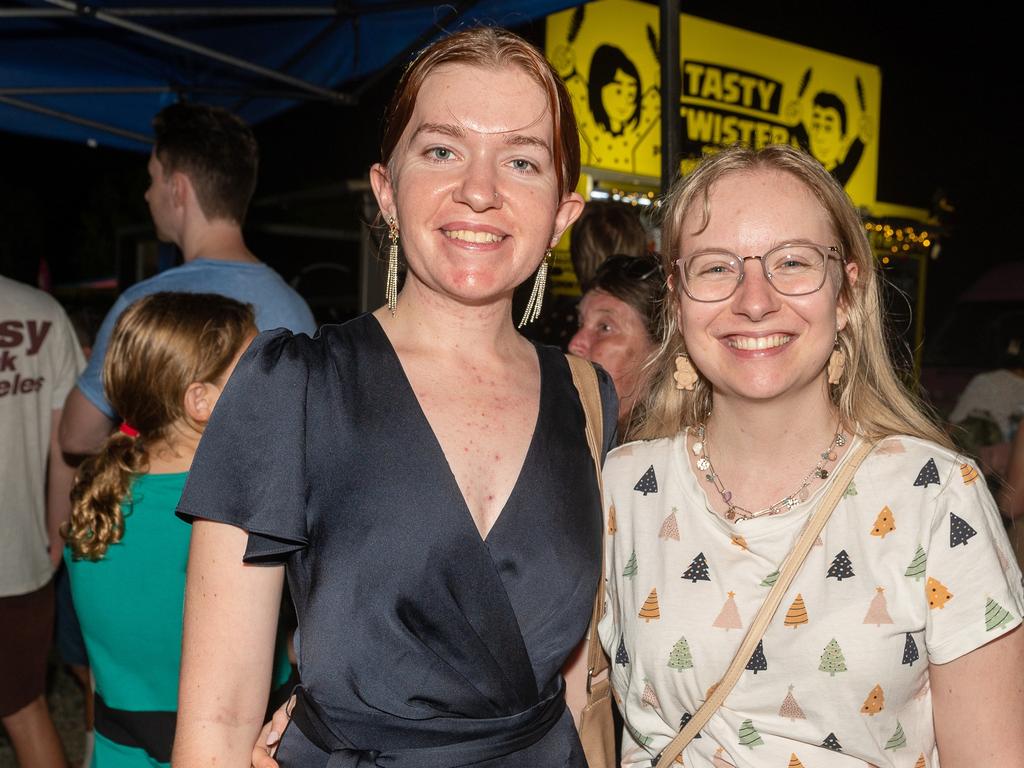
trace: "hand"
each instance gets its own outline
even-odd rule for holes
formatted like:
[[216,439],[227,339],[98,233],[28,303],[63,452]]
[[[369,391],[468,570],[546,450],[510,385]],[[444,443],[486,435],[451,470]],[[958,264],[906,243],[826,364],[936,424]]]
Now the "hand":
[[252,768],[279,768],[279,764],[273,758],[281,737],[290,721],[290,714],[295,703],[295,695],[293,694],[288,701],[275,711],[270,722],[264,725],[253,748],[251,759]]

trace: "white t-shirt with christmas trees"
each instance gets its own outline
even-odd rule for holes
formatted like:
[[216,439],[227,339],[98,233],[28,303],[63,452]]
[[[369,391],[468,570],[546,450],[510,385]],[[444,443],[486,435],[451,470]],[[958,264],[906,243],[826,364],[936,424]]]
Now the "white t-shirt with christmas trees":
[[[974,464],[940,446],[908,436],[883,440],[863,463],[794,581],[739,682],[722,707],[683,754],[685,767],[836,768],[870,765],[898,768],[938,768],[927,666],[951,661],[1014,629],[1024,612],[1024,584],[993,501]],[[604,470],[607,537],[608,610],[600,626],[601,640],[611,659],[614,691],[624,717],[623,766],[648,766],[698,708],[727,667],[801,529],[829,486],[826,482],[806,502],[785,513],[731,524],[710,510],[706,496],[686,457],[686,433],[670,439],[629,443],[608,454]]]

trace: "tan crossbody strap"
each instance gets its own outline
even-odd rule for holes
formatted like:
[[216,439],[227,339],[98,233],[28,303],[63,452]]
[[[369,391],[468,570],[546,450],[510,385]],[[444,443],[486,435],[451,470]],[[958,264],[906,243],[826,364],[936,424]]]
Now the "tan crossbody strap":
[[784,595],[838,502],[848,487],[858,467],[875,445],[870,442],[861,443],[837,474],[829,491],[801,534],[781,569],[778,578],[751,624],[740,647],[726,672],[710,696],[656,760],[656,768],[668,768],[685,747],[704,726],[725,700],[744,670],[758,643],[762,638]]
[[[593,458],[597,481],[603,504],[603,484],[601,470],[601,449],[603,434],[603,412],[597,373],[591,363],[575,355],[566,355],[571,371],[574,384],[578,390],[585,417],[587,441]],[[591,696],[593,678],[608,668],[608,664],[600,644],[597,631],[597,625],[600,620],[604,603],[604,537],[602,531],[602,564],[596,598],[594,604],[588,636],[588,669],[587,686],[588,704]]]

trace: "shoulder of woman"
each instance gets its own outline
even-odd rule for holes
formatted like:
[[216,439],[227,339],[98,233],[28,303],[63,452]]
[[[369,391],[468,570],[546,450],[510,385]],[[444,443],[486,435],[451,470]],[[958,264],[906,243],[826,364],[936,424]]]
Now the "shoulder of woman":
[[927,499],[933,499],[951,490],[986,486],[974,460],[954,450],[929,440],[907,435],[893,435],[878,441],[868,460],[858,472],[871,476],[876,483],[889,484],[893,487],[904,487],[910,491],[922,491]]

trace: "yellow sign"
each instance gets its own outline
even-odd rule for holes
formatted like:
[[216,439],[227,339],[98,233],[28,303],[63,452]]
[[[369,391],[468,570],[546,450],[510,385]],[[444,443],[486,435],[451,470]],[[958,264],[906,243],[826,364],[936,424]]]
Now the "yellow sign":
[[[680,21],[681,79],[682,172],[686,172],[705,154],[739,141],[757,147],[773,143],[789,143],[807,148],[842,182],[857,205],[872,206],[876,194],[881,74],[876,66],[683,14]],[[582,162],[591,169],[656,178],[660,176],[660,83],[658,7],[627,0],[600,0],[547,17],[547,55],[564,79],[573,97],[584,145]]]

